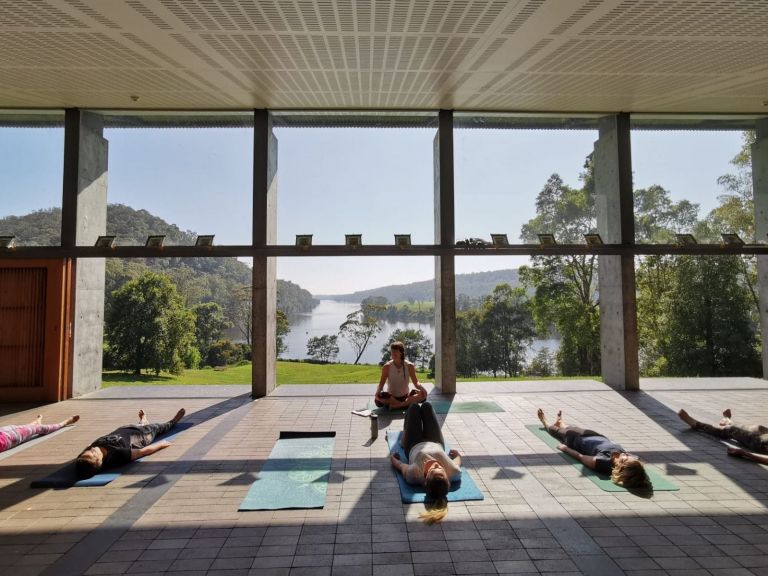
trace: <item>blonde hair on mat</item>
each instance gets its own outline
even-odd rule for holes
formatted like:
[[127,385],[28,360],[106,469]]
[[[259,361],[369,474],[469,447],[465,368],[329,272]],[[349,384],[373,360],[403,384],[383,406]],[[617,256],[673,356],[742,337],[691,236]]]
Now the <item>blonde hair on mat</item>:
[[611,478],[612,482],[627,489],[642,490],[650,490],[652,485],[645,470],[643,462],[637,459],[627,460],[616,463],[612,470]]
[[425,503],[426,510],[419,515],[420,519],[427,524],[433,524],[441,522],[448,514],[448,500],[444,497],[435,500],[431,500]]

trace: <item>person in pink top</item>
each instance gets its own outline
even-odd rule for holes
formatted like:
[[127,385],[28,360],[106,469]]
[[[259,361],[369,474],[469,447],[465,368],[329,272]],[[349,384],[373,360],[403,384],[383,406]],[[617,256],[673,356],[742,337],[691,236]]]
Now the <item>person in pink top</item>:
[[6,451],[16,447],[23,443],[38,437],[52,433],[66,426],[72,425],[80,419],[78,415],[73,416],[59,423],[48,425],[42,424],[42,415],[38,415],[36,419],[28,424],[24,425],[10,425],[0,427],[0,452]]
[[[391,409],[406,408],[412,404],[424,402],[427,397],[426,389],[419,383],[414,364],[405,359],[405,348],[402,342],[397,341],[390,344],[391,360],[382,367],[381,377],[376,391],[374,400],[377,407],[387,407]],[[415,389],[410,389],[409,379],[413,384]],[[383,390],[386,383],[387,390]]]

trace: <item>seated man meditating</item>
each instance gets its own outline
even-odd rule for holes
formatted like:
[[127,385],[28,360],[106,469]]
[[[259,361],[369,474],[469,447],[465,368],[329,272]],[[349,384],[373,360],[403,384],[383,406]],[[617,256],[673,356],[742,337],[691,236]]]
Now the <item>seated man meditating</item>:
[[733,440],[742,447],[728,447],[727,451],[729,455],[740,457],[768,465],[768,428],[758,424],[744,426],[733,424],[731,420],[732,414],[731,409],[724,409],[723,414],[723,419],[715,426],[697,421],[688,414],[684,409],[678,410],[678,416],[693,429],[712,435],[725,440]]
[[157,436],[166,433],[182,419],[185,414],[185,409],[180,409],[172,420],[157,424],[150,424],[143,409],[138,411],[139,425],[127,425],[119,428],[107,435],[100,437],[88,446],[76,459],[76,474],[79,479],[89,478],[102,470],[118,467],[172,445],[167,440],[152,444]]
[[643,463],[637,456],[628,453],[618,444],[594,431],[573,426],[566,426],[562,418],[562,411],[558,411],[556,421],[551,425],[547,424],[543,410],[539,409],[537,413],[538,418],[550,434],[562,442],[557,448],[578,460],[587,467],[596,471],[610,476],[613,483],[628,489],[647,490],[651,488],[651,483],[645,471]]
[[[420,403],[425,401],[427,397],[427,392],[419,382],[414,365],[405,359],[405,348],[403,342],[393,342],[390,346],[391,360],[382,367],[381,377],[376,391],[374,400],[377,407],[382,407],[386,406],[392,409],[404,408],[414,403]],[[409,391],[409,378],[413,382],[415,389]],[[387,383],[387,391],[382,390]]]

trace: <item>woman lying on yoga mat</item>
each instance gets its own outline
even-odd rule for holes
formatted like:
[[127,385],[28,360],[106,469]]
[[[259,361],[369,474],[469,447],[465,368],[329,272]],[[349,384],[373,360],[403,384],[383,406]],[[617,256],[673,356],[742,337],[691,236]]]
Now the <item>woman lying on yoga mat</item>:
[[723,419],[715,426],[697,421],[688,414],[684,409],[678,410],[678,416],[693,429],[712,435],[725,440],[733,440],[745,448],[728,446],[727,451],[729,455],[740,457],[768,465],[768,428],[758,424],[744,426],[733,424],[731,420],[732,413],[730,409],[724,409],[723,414]]
[[[381,377],[376,391],[374,400],[377,407],[387,406],[393,409],[404,408],[414,403],[420,403],[425,401],[427,397],[427,392],[419,382],[416,373],[414,364],[405,359],[405,348],[403,342],[395,341],[390,346],[391,360],[382,367]],[[409,391],[409,376],[414,385],[415,389]],[[382,391],[386,382],[388,391]]]
[[402,475],[409,484],[425,486],[428,499],[427,511],[419,515],[424,521],[431,524],[442,520],[448,513],[447,495],[451,482],[461,478],[461,455],[454,449],[445,454],[445,444],[441,429],[433,408],[428,401],[421,404],[411,404],[405,416],[404,429],[399,443],[408,456],[408,464],[401,462],[397,453],[390,454],[390,462]]
[[537,413],[539,419],[550,434],[562,442],[557,448],[576,459],[589,468],[605,474],[609,474],[613,483],[628,489],[647,490],[651,488],[651,484],[645,471],[643,463],[637,456],[627,453],[622,447],[596,432],[591,430],[565,425],[562,419],[562,411],[558,411],[556,422],[552,425],[547,425],[543,410],[539,409]]
[[73,424],[78,421],[80,417],[76,415],[56,424],[46,425],[42,424],[42,415],[38,415],[34,421],[25,425],[10,425],[0,427],[0,452],[12,449],[19,445],[38,437],[52,433],[62,428]]
[[138,411],[139,425],[127,425],[119,428],[107,435],[97,439],[76,458],[76,474],[79,479],[89,478],[104,469],[118,467],[172,445],[167,440],[152,444],[156,437],[166,433],[181,420],[185,413],[185,409],[180,409],[172,420],[158,424],[150,424],[143,409]]

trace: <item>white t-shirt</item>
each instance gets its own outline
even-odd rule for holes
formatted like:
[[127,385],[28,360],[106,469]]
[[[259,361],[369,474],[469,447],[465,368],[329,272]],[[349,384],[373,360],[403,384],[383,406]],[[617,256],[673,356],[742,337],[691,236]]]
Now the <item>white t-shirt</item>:
[[423,466],[427,459],[435,459],[445,469],[449,479],[452,482],[458,480],[461,476],[461,469],[448,456],[440,444],[433,442],[422,442],[413,446],[409,455],[409,462],[402,471],[404,477],[409,484],[414,484],[425,485],[425,479],[423,471]]

